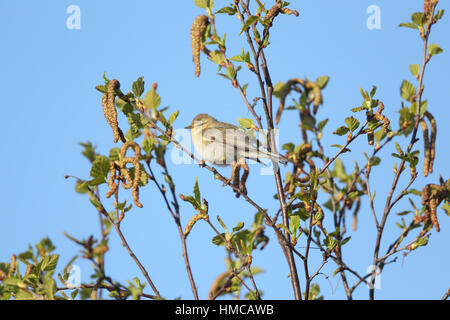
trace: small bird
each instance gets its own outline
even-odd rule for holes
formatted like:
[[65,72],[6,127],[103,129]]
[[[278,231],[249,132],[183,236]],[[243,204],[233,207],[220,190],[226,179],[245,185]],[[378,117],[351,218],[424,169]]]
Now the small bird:
[[198,114],[193,120],[190,126],[184,127],[191,130],[194,147],[201,156],[203,160],[218,165],[229,165],[236,161],[243,159],[251,159],[261,163],[260,159],[267,158],[273,161],[283,163],[287,163],[287,159],[281,155],[273,153],[263,149],[260,142],[255,138],[248,135],[240,128],[234,125],[224,122],[219,121],[207,114]]
[[[233,179],[233,185],[239,188],[243,194],[247,193],[245,183],[249,173],[249,169],[245,159],[251,159],[261,163],[260,159],[266,158],[276,162],[287,163],[287,159],[280,155],[262,149],[260,142],[255,138],[248,135],[240,128],[234,125],[224,122],[219,121],[207,114],[198,114],[193,120],[190,126],[184,127],[191,130],[194,147],[204,161],[220,166],[233,165],[231,178],[224,184],[228,184]],[[244,172],[241,179],[239,177],[239,171],[242,166]],[[237,191],[235,196],[240,197]]]

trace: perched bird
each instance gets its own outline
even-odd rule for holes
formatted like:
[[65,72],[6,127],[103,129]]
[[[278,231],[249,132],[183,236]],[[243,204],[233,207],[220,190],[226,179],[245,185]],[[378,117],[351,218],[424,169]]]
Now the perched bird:
[[236,161],[243,159],[251,159],[260,162],[260,159],[266,158],[276,162],[287,163],[287,159],[281,155],[273,153],[263,149],[260,143],[257,139],[246,134],[243,130],[236,126],[225,122],[221,122],[212,117],[207,114],[198,114],[193,120],[190,126],[187,126],[186,129],[191,129],[194,147],[200,155],[204,161],[212,163],[216,165],[229,165]]
[[[234,186],[240,189],[240,193],[247,194],[245,183],[249,174],[249,169],[245,159],[251,159],[261,163],[260,159],[266,158],[276,162],[287,163],[287,159],[282,156],[263,149],[260,143],[257,139],[246,134],[243,130],[236,126],[225,122],[221,122],[212,117],[207,114],[198,114],[193,120],[190,126],[184,127],[191,130],[194,147],[204,161],[217,165],[222,166],[232,165],[232,177],[224,184],[229,184],[232,180]],[[241,178],[239,176],[239,169],[243,168],[243,174]],[[235,190],[237,198],[241,194]]]

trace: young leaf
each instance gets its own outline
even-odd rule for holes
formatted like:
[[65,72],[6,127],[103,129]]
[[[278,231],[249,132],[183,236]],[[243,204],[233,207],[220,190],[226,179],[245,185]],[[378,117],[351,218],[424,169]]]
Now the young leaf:
[[342,126],[340,127],[334,132],[332,133],[340,136],[342,136],[348,133],[349,132],[349,128],[345,127],[346,126]]
[[225,13],[229,15],[233,15],[237,12],[235,8],[229,7],[225,7],[221,9],[216,12],[216,14],[221,13]]
[[110,161],[107,157],[102,155],[97,155],[92,165],[91,172],[90,170],[90,175],[94,178],[106,178],[108,174],[110,165]]
[[143,94],[144,90],[144,84],[143,77],[139,77],[133,84],[132,87],[133,93],[134,93],[136,97],[140,97]]
[[370,93],[370,97],[373,98],[376,92],[377,88],[378,87],[374,86],[373,87]]
[[255,126],[252,119],[243,118],[239,118],[237,119],[239,123],[243,128],[250,129],[254,127],[256,127]]
[[347,124],[348,129],[352,132],[353,132],[358,128],[360,124],[358,120],[356,118],[352,117],[349,117],[345,119],[345,123]]
[[174,112],[169,116],[169,120],[168,120],[170,125],[172,126],[173,122],[175,121],[179,114],[179,110],[178,110]]
[[419,26],[423,26],[425,23],[427,19],[425,13],[421,12],[417,12],[412,14],[412,22],[417,25]]
[[40,263],[40,270],[43,271],[51,271],[55,270],[59,257],[59,255],[57,254],[52,254],[54,255],[44,256],[41,262]]
[[318,77],[315,82],[316,82],[316,84],[321,88],[319,89],[324,89],[327,85],[329,81],[329,76],[320,76],[322,77]]
[[410,101],[411,97],[414,97],[412,96],[416,95],[416,89],[409,81],[405,80],[403,80],[401,87],[401,96],[404,100],[409,101]]
[[240,32],[239,35],[250,27],[250,25],[257,21],[258,19],[258,17],[256,16],[250,16],[245,23]]
[[420,66],[417,64],[412,64],[409,66],[411,74],[415,77],[417,77],[419,73],[420,69]]
[[195,183],[193,191],[195,199],[200,205],[201,202],[201,198],[198,182],[198,177],[196,177]]
[[159,107],[161,100],[161,99],[158,93],[157,94],[154,88],[152,88],[146,95],[143,102],[146,108],[151,108],[149,109],[155,110]]
[[400,22],[399,27],[406,27],[414,29],[418,29],[418,26],[416,24],[409,22],[407,23],[401,23]]
[[430,44],[428,47],[428,49],[429,55],[433,56],[434,55],[439,54],[443,52],[443,50],[439,45],[435,44]]
[[197,7],[205,9],[209,7],[209,0],[194,0],[194,2]]
[[318,130],[321,131],[322,131],[324,127],[325,127],[329,120],[328,118],[318,123]]

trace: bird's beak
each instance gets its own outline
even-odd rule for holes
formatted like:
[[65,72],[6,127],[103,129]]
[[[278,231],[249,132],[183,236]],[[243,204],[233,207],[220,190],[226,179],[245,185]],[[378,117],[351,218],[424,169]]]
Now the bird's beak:
[[192,125],[188,125],[190,126],[185,127],[185,129],[192,129]]

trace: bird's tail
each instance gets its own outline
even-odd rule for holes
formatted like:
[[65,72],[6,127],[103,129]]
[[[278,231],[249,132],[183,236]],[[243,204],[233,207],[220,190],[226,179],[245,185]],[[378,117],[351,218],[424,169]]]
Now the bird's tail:
[[257,162],[259,158],[265,158],[270,159],[275,162],[278,162],[286,166],[289,161],[287,158],[282,155],[267,151],[266,150],[258,149],[257,155],[256,158]]

